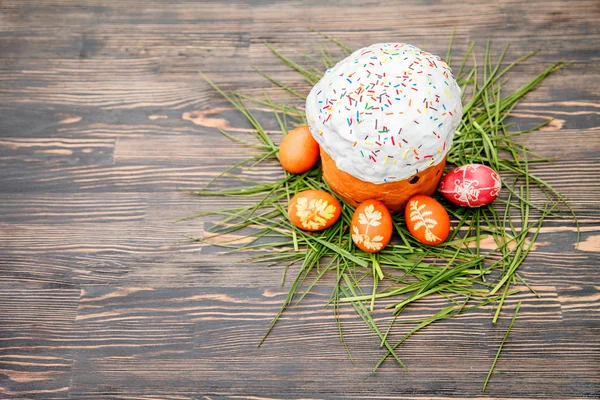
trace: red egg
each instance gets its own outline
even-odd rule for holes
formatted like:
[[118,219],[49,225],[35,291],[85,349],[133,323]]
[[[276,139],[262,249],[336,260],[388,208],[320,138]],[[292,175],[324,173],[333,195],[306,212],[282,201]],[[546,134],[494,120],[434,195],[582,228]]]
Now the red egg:
[[392,235],[393,227],[392,218],[388,209],[380,200],[370,199],[360,203],[356,209],[351,222],[351,237],[357,247],[366,252],[373,253],[380,251],[388,244]]
[[412,236],[422,243],[428,245],[437,245],[444,242],[448,237],[450,230],[450,221],[449,216],[445,208],[437,201],[429,196],[421,195],[415,195],[408,202],[405,209],[405,221],[408,229]]
[[497,198],[501,187],[501,182],[497,172],[487,166],[479,164],[468,164],[454,169],[446,174],[441,181],[439,188],[440,193],[448,200],[453,203],[461,206],[472,207],[478,207],[489,204]]

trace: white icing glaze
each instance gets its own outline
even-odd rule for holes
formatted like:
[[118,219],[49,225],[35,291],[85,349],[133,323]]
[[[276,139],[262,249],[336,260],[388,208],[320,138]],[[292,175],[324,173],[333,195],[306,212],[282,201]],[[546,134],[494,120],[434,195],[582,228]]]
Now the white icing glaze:
[[362,180],[374,183],[381,183],[402,180],[441,162],[451,146],[454,133],[462,118],[461,91],[445,61],[438,57],[411,45],[400,43],[379,43],[356,51],[327,71],[311,91],[306,102],[306,115],[311,132],[320,145],[334,160],[338,168]]

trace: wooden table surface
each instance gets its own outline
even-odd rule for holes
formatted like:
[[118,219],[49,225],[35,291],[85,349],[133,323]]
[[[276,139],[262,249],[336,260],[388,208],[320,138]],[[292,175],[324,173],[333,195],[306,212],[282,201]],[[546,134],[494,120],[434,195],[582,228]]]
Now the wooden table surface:
[[[0,362],[0,398],[236,399],[327,398],[335,399],[450,398],[600,398],[600,166],[600,3],[596,1],[361,1],[129,1],[3,0],[0,4]],[[258,96],[268,89],[275,98],[281,93],[251,69],[255,65],[305,93],[310,87],[265,49],[265,40],[298,61],[327,42],[307,28],[315,28],[339,38],[353,49],[383,41],[405,41],[444,56],[453,26],[456,30],[454,57],[462,55],[472,39],[480,56],[489,38],[495,56],[510,42],[509,60],[536,49],[543,51],[517,68],[509,86],[514,88],[561,58],[572,63],[550,77],[513,112],[526,121],[554,120],[526,140],[539,154],[559,158],[534,170],[568,196],[581,224],[581,242],[576,249],[576,228],[571,220],[550,219],[520,272],[541,295],[541,299],[524,290],[507,304],[496,327],[491,322],[491,308],[430,326],[406,342],[399,352],[409,371],[388,360],[374,377],[367,374],[382,354],[376,339],[349,307],[343,308],[342,319],[356,365],[351,365],[338,337],[331,309],[323,308],[332,279],[324,279],[302,303],[286,312],[263,347],[256,347],[290,286],[279,287],[282,269],[247,263],[242,256],[218,256],[216,250],[179,242],[185,234],[202,236],[203,219],[174,224],[174,220],[199,210],[218,209],[224,200],[193,197],[177,191],[177,187],[199,188],[215,174],[243,158],[243,152],[216,131],[214,126],[229,126],[234,133],[247,129],[241,118],[197,75],[200,69],[222,86]],[[486,393],[481,387],[518,299],[524,302]]]

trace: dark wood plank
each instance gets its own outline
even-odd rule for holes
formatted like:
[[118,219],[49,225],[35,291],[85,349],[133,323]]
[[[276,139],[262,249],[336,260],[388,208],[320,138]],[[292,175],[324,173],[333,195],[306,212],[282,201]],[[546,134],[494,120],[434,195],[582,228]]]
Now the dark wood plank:
[[70,387],[74,357],[73,349],[65,345],[65,341],[71,334],[73,323],[76,317],[80,296],[80,289],[66,282],[54,285],[43,285],[35,287],[27,285],[15,285],[3,279],[0,285],[0,396],[7,398],[15,398],[19,396],[39,398],[66,398]]
[[[426,395],[433,390],[451,396],[479,392],[489,361],[504,333],[508,317],[495,326],[489,322],[490,310],[482,310],[454,321],[440,323],[409,340],[399,353],[410,369],[406,374],[393,362],[386,362],[377,376],[366,379],[369,370],[382,353],[369,331],[355,317],[349,307],[344,307],[342,319],[356,367],[343,368],[349,362],[338,338],[331,311],[321,307],[328,294],[319,289],[284,316],[268,341],[260,348],[256,347],[285,292],[270,288],[222,288],[217,289],[133,288],[127,289],[96,287],[85,289],[76,323],[76,331],[94,331],[96,327],[109,327],[107,336],[92,332],[92,341],[79,350],[77,366],[82,373],[76,375],[72,395],[125,397],[129,392],[143,387],[143,394],[169,394],[169,387],[174,384],[184,396],[194,393],[193,382],[203,382],[202,389],[206,395],[237,396],[267,396],[271,393],[285,393],[285,397],[321,398],[349,392],[355,396],[402,395],[413,397]],[[584,348],[574,345],[571,337],[577,329],[579,336],[592,340],[597,331],[582,324],[565,324],[557,291],[552,287],[538,287],[542,300],[527,292],[510,301],[522,300],[526,303],[503,359],[502,383],[493,390],[496,396],[529,396],[542,398],[570,385],[573,397],[594,394],[596,364],[592,361],[600,347],[591,343]],[[151,349],[135,345],[141,338],[128,333],[137,333],[134,326],[147,325],[150,331],[142,336],[150,341],[152,327],[163,335],[173,335],[173,342],[164,349],[158,344]],[[194,346],[177,349],[177,343],[182,321],[195,324]],[[415,318],[442,306],[444,299],[428,299],[403,318]],[[105,349],[94,342],[109,336],[115,348]],[[377,312],[377,320],[384,328],[390,320],[389,313]],[[409,328],[394,330],[391,337],[398,340]],[[531,349],[533,344],[550,341],[554,345]],[[542,361],[550,359],[564,367],[559,369]],[[289,374],[298,375],[300,379],[289,380]],[[260,386],[251,383],[260,376]]]
[[[597,271],[600,248],[600,170],[600,94],[597,83],[600,78],[600,7],[597,1],[385,2],[377,0],[340,2],[248,0],[232,1],[128,1],[11,0],[0,3],[0,330],[0,398],[272,399],[507,398],[598,398],[600,394],[600,283]],[[304,79],[280,63],[262,43],[267,40],[296,61],[319,56],[318,48],[329,44],[307,26],[339,38],[352,48],[389,40],[409,42],[443,56],[451,30],[455,28],[454,60],[475,40],[479,61],[489,38],[494,58],[510,43],[508,61],[539,48],[542,52],[515,68],[506,90],[514,89],[560,58],[570,62],[515,108],[513,121],[522,129],[552,119],[548,126],[524,138],[536,153],[558,160],[532,167],[537,175],[568,196],[581,225],[580,244],[573,221],[550,218],[520,273],[542,297],[537,298],[525,288],[508,303],[496,327],[491,322],[491,309],[482,309],[452,321],[435,324],[408,340],[399,353],[410,369],[407,373],[388,360],[372,378],[367,375],[383,351],[349,306],[342,307],[342,321],[356,365],[352,366],[338,338],[331,310],[323,308],[333,277],[326,277],[300,305],[290,308],[261,349],[257,344],[280,305],[288,286],[278,287],[283,268],[249,264],[247,254],[224,255],[216,248],[178,242],[187,234],[202,236],[210,217],[173,224],[177,218],[222,206],[222,199],[193,197],[177,191],[177,187],[200,188],[219,172],[252,153],[234,146],[214,129],[219,126],[246,138],[250,125],[198,76],[200,69],[221,86],[259,97],[267,90],[271,97],[302,105],[253,72],[253,65],[304,93],[311,89]],[[517,299],[524,303],[486,394],[480,389]],[[282,174],[275,164],[256,170],[240,169],[241,176],[272,180]],[[435,296],[408,310],[408,319],[443,306]],[[253,106],[275,141],[279,140],[276,122],[266,110]],[[383,328],[391,320],[382,303],[374,315]],[[396,328],[391,336],[398,340],[409,326]]]

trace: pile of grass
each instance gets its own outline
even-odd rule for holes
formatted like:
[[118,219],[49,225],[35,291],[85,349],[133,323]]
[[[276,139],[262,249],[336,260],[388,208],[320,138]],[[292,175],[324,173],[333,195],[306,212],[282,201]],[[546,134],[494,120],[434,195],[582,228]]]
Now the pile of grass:
[[[506,77],[513,67],[537,53],[527,54],[510,63],[504,62],[508,47],[492,62],[489,41],[482,60],[476,58],[472,42],[454,71],[456,79],[463,90],[463,117],[448,155],[448,164],[461,165],[472,163],[486,164],[499,172],[503,183],[503,196],[490,205],[474,209],[454,206],[440,199],[453,219],[452,234],[443,245],[432,247],[421,244],[409,234],[402,214],[393,218],[395,233],[392,243],[379,253],[367,254],[356,247],[350,237],[349,228],[354,208],[338,197],[342,210],[339,222],[322,232],[310,233],[299,229],[287,219],[287,203],[295,193],[308,189],[318,189],[333,193],[321,176],[320,165],[298,176],[282,171],[280,180],[268,182],[250,180],[237,173],[240,168],[251,169],[276,159],[278,148],[251,110],[249,103],[270,107],[283,135],[292,127],[306,123],[302,108],[274,102],[267,94],[264,98],[252,98],[237,92],[225,92],[204,75],[204,79],[243,115],[252,126],[254,140],[248,141],[222,130],[222,134],[240,145],[254,148],[255,154],[214,177],[205,187],[190,193],[201,196],[239,197],[247,200],[247,205],[199,213],[182,219],[216,216],[221,218],[203,238],[193,237],[189,239],[226,249],[225,253],[244,251],[250,253],[252,261],[284,267],[284,271],[294,264],[299,266],[284,302],[272,321],[259,345],[266,339],[282,313],[294,302],[298,303],[325,274],[336,276],[327,305],[332,308],[341,341],[352,360],[339,317],[341,304],[350,303],[358,315],[377,338],[383,349],[383,355],[373,368],[373,373],[390,356],[405,369],[397,351],[398,347],[415,333],[433,323],[460,315],[484,306],[494,306],[492,321],[496,323],[507,298],[525,288],[538,295],[517,271],[531,250],[547,216],[575,218],[562,194],[530,172],[530,164],[550,161],[535,154],[522,143],[522,136],[541,127],[525,130],[511,130],[507,122],[511,111],[526,94],[533,90],[549,75],[563,66],[563,62],[557,62],[516,90],[505,95]],[[307,66],[301,66],[267,43],[266,45],[283,63],[296,71],[311,85],[317,83],[325,70],[336,64],[330,50],[321,50],[321,60],[307,58]],[[419,320],[401,321],[396,318],[405,310],[428,296],[440,296],[448,303],[445,308]],[[387,327],[379,327],[372,315],[378,301],[383,298],[394,317]],[[397,322],[415,325],[406,335],[394,343],[387,338]],[[293,96],[304,100],[307,96],[258,70],[263,76]],[[336,45],[341,57],[350,54],[351,50],[339,41],[324,35]],[[481,245],[482,240],[492,237],[495,248],[484,250]],[[213,190],[215,182],[224,178],[228,183],[225,189]],[[544,194],[544,201],[533,202],[533,190]],[[500,352],[501,346],[484,384],[484,391]],[[231,233],[238,233],[234,241],[221,240]],[[451,64],[452,39],[445,60]],[[231,180],[239,180],[239,186],[231,185]]]

